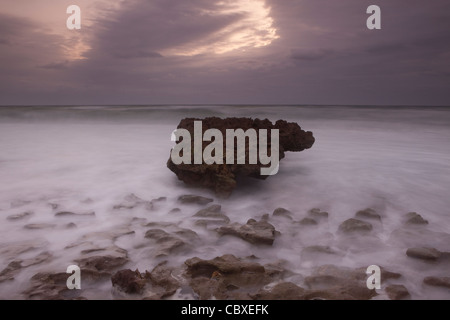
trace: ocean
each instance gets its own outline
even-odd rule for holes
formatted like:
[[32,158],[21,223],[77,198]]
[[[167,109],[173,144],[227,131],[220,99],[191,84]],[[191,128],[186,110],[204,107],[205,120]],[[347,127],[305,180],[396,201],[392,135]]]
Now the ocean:
[[[173,265],[183,265],[184,261],[193,257],[209,259],[226,254],[242,257],[255,256],[261,264],[282,261],[291,273],[287,280],[304,287],[304,279],[317,267],[324,264],[355,268],[377,265],[402,275],[395,283],[405,285],[413,299],[450,299],[450,291],[445,288],[424,285],[422,279],[427,276],[450,277],[448,260],[431,262],[406,256],[406,249],[414,247],[431,247],[443,252],[450,252],[450,107],[341,106],[172,106],[0,106],[0,273],[1,299],[24,299],[33,277],[37,273],[64,273],[69,265],[76,264],[82,253],[126,250],[127,262],[118,269],[150,270],[164,260]],[[301,152],[288,152],[280,162],[279,173],[264,180],[242,179],[229,199],[218,199],[211,190],[188,187],[165,166],[172,147],[171,134],[182,118],[210,116],[266,118],[274,122],[279,119],[298,123],[304,131],[312,131],[316,141],[312,148]],[[256,220],[280,207],[291,210],[293,221],[301,221],[313,207],[329,213],[327,221],[311,227],[305,227],[286,219],[274,217],[270,221],[279,232],[272,246],[258,246],[231,236],[221,237],[213,230],[196,225],[192,216],[205,206],[180,204],[177,198],[188,193],[214,199],[231,221],[245,224],[248,219]],[[198,234],[195,245],[186,245],[165,255],[156,255],[157,245],[144,236],[152,224],[162,229],[178,228],[189,229]],[[365,208],[372,208],[381,216],[381,223],[373,222],[374,229],[371,236],[345,237],[338,233],[340,224]],[[111,281],[104,281],[83,293],[86,298],[112,299]],[[144,206],[120,207],[130,194],[148,201],[164,197],[150,210]],[[405,227],[405,214],[415,211],[428,221],[427,225]],[[318,245],[330,247],[337,254],[319,255],[305,255],[305,248]],[[5,276],[10,262],[23,261],[21,267]],[[386,293],[381,289],[376,299],[387,299]],[[55,215],[59,212],[71,212],[79,215]]]

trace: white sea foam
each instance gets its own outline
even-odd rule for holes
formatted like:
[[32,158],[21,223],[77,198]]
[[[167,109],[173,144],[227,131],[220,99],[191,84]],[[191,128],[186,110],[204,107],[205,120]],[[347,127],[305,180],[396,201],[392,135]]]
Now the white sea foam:
[[[255,254],[265,263],[284,258],[292,271],[307,275],[313,267],[325,262],[352,267],[379,265],[405,275],[399,282],[406,285],[414,298],[450,298],[445,292],[422,287],[421,280],[425,275],[449,275],[447,264],[430,267],[405,256],[408,246],[427,246],[450,252],[450,244],[431,232],[450,233],[450,110],[440,108],[338,107],[215,107],[86,108],[0,108],[0,271],[12,261],[30,257],[42,251],[50,251],[54,257],[49,261],[22,269],[13,280],[0,283],[0,298],[18,298],[36,272],[62,272],[77,259],[78,251],[65,248],[87,234],[127,226],[136,232],[116,239],[115,244],[127,250],[131,261],[125,267],[151,270],[159,261],[151,257],[149,245],[142,236],[148,228],[130,220],[134,217],[145,218],[147,222],[173,222],[182,227],[194,229],[203,242],[186,252],[182,251],[167,257],[172,264],[179,264],[194,256],[210,258],[228,253],[243,257]],[[175,200],[182,194],[196,194],[215,197],[209,190],[187,188],[166,166],[172,145],[171,134],[182,118],[212,115],[280,119],[298,122],[303,129],[313,131],[316,141],[313,147],[300,153],[289,153],[280,163],[280,172],[264,181],[244,179],[228,200],[215,199],[233,222],[245,222],[281,207],[291,210],[296,221],[302,219],[312,207],[330,212],[328,222],[310,230],[296,226],[281,219],[271,221],[281,233],[272,247],[256,247],[237,238],[218,238],[217,234],[194,226],[191,217],[201,206],[182,206]],[[377,238],[364,238],[357,241],[341,239],[336,232],[340,223],[366,207],[373,207],[382,217],[382,224],[377,230]],[[420,239],[406,236],[393,239],[391,232],[403,226],[402,217],[409,211],[416,211],[429,221],[428,233]],[[124,197],[131,193],[148,200],[163,196],[168,198],[152,212],[139,207],[129,210],[114,210],[113,206],[122,203]],[[343,254],[335,258],[301,258],[301,251],[304,247],[317,244],[328,245]],[[95,217],[55,217],[55,212],[64,210],[78,212],[96,211]],[[33,251],[14,251],[12,244],[25,241],[35,243],[38,248]],[[38,230],[25,229],[24,224],[53,223],[54,228]],[[32,210],[32,215],[16,221],[7,220],[8,216]],[[109,289],[94,293],[93,297],[110,297]],[[104,246],[109,239],[93,238],[97,245]],[[64,226],[73,221],[78,228],[68,229]],[[176,206],[182,212],[168,214]],[[51,204],[57,204],[59,209],[52,209]],[[301,278],[292,278],[301,284]]]

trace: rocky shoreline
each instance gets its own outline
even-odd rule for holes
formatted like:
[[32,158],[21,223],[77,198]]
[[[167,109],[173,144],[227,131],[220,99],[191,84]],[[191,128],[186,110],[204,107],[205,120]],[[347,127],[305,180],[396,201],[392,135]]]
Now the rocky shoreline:
[[[130,193],[110,209],[114,212],[130,212],[129,224],[102,231],[86,233],[63,249],[74,253],[73,261],[82,269],[82,290],[69,290],[65,284],[69,275],[64,272],[41,271],[31,275],[29,283],[19,296],[24,299],[94,299],[108,292],[113,299],[247,299],[256,300],[273,299],[294,300],[325,299],[411,299],[410,288],[421,286],[429,290],[448,290],[450,286],[450,275],[432,271],[437,267],[449,270],[450,254],[447,249],[450,242],[450,234],[431,231],[426,217],[414,212],[405,213],[396,229],[384,241],[379,237],[386,216],[371,207],[357,211],[353,217],[342,221],[337,226],[330,226],[329,220],[334,214],[313,207],[303,215],[286,208],[278,207],[270,213],[255,214],[244,223],[233,221],[227,214],[226,205],[217,203],[215,199],[194,195],[183,195],[175,198],[159,197],[148,201]],[[0,272],[0,286],[14,284],[22,272],[51,263],[59,253],[47,250],[48,244],[44,241],[23,241],[0,245],[0,254],[6,265]],[[366,265],[349,267],[341,263],[350,254],[364,254],[359,244],[369,244],[374,251],[388,247],[403,252],[405,263],[415,263],[423,271],[418,279],[405,275],[401,267],[384,266],[380,261],[382,285],[380,290],[367,289]],[[6,217],[5,223],[22,224],[25,232],[67,230],[81,228],[77,224],[92,223],[97,217],[93,210],[75,212],[61,209],[59,203],[48,203],[49,210],[53,212],[55,222],[27,223],[34,213],[29,210],[20,211],[22,206],[28,207],[28,202],[10,204],[19,212]],[[330,240],[304,246],[298,254],[299,261],[309,261],[307,272],[300,272],[292,262],[277,258],[277,242],[286,243],[305,237],[313,238],[319,234]],[[203,245],[207,239],[217,239],[210,245],[219,246],[224,239],[241,242],[250,248],[248,255],[237,255],[227,246],[222,254],[211,258],[199,258],[193,248]],[[151,213],[164,208],[169,208],[167,215],[177,215],[188,207],[199,209],[189,217],[189,228],[178,223],[139,217],[132,216],[133,209]],[[136,268],[136,254],[130,255],[129,248],[123,248],[121,238],[133,237],[133,250],[142,253],[154,262],[154,266],[142,271]],[[258,257],[251,248],[273,252],[274,260]],[[431,239],[441,247],[430,247]],[[164,207],[170,199],[174,205]],[[189,258],[174,259],[178,256]]]

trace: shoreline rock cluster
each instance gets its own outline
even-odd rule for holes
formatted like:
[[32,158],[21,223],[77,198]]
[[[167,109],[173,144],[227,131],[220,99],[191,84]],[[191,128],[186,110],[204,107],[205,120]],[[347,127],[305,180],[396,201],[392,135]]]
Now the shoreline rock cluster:
[[[232,221],[220,204],[215,203],[215,199],[194,195],[181,195],[168,208],[170,214],[178,214],[187,208],[195,209],[191,214],[189,223],[185,224],[130,217],[130,225],[122,225],[103,231],[85,233],[78,239],[64,248],[78,253],[74,261],[82,269],[83,281],[83,290],[68,290],[65,283],[69,274],[49,271],[35,273],[31,278],[29,286],[21,293],[25,299],[95,299],[96,290],[111,290],[112,298],[143,299],[175,299],[182,296],[194,299],[371,299],[380,294],[390,299],[411,299],[407,280],[401,273],[381,265],[383,284],[382,291],[369,290],[366,285],[366,266],[351,268],[340,265],[338,261],[350,254],[357,252],[359,243],[383,244],[377,236],[383,225],[384,215],[371,208],[358,211],[352,217],[335,225],[328,242],[309,242],[298,251],[300,261],[311,261],[311,266],[300,272],[289,262],[275,258],[271,261],[251,254],[244,256],[225,250],[215,257],[200,257],[194,252],[194,248],[203,244],[207,233],[207,239],[217,239],[217,244],[224,238],[228,237],[259,250],[276,250],[278,241],[291,241],[290,231],[309,237],[329,229],[329,219],[333,214],[315,207],[299,217],[296,213],[282,207],[275,208],[271,214],[263,213],[255,215],[244,223]],[[450,266],[450,253],[444,249],[450,238],[449,234],[433,232],[427,228],[430,222],[416,212],[404,214],[398,229],[391,232],[388,243],[402,251],[405,260],[427,270],[419,280],[425,288],[450,288],[450,277],[433,271],[435,266]],[[0,246],[0,253],[8,263],[0,272],[0,284],[14,281],[23,270],[50,262],[56,258],[56,253],[45,251],[49,243],[33,241]],[[118,205],[111,206],[112,212],[137,210],[143,212],[158,210],[169,199],[162,197],[147,201],[131,193]],[[58,229],[60,222],[66,226],[74,221],[95,221],[97,215],[92,211],[70,211],[54,206],[53,213],[55,224],[51,230]],[[124,237],[134,237],[134,249],[157,263],[153,268],[142,272],[131,267],[137,262],[131,260],[129,251],[123,248],[119,241]],[[25,212],[6,217],[10,224],[25,223],[24,228],[28,232],[37,232],[27,222],[31,215]],[[429,239],[437,239],[443,242],[435,248],[429,245]],[[26,252],[28,258],[16,258]],[[181,255],[184,259],[170,259]]]

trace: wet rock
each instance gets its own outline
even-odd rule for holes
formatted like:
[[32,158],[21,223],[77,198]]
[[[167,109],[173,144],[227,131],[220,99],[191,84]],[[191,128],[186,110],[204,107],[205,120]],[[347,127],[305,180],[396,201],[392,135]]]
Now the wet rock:
[[327,219],[329,215],[328,212],[322,211],[321,210],[317,208],[314,208],[308,211],[308,215],[312,218],[316,220],[325,219]]
[[200,196],[194,195],[183,195],[179,197],[178,198],[178,202],[185,204],[194,204],[205,205],[209,203],[215,201],[212,199]]
[[450,277],[440,277],[431,276],[424,278],[423,283],[430,286],[441,287],[450,289]]
[[129,262],[128,258],[120,256],[114,256],[106,255],[104,256],[93,256],[79,259],[75,260],[80,268],[84,274],[88,270],[103,272],[110,274],[115,270]]
[[151,211],[153,208],[154,203],[151,201],[144,200],[140,198],[133,193],[124,197],[125,202],[113,206],[113,209],[117,210],[124,209],[128,209],[130,210],[137,207],[143,207],[147,210]]
[[11,215],[7,217],[7,220],[14,221],[21,220],[29,217],[34,214],[32,211],[27,211],[17,214]]
[[175,250],[185,245],[186,243],[178,237],[172,235],[161,229],[151,229],[146,232],[145,237],[146,238],[155,240],[157,245],[157,249],[154,254],[156,257],[167,256],[171,254]]
[[112,285],[119,288],[126,293],[131,294],[142,294],[147,281],[141,274],[138,270],[134,271],[127,269],[125,270],[121,270],[115,273],[111,278]]
[[173,214],[180,213],[181,211],[181,209],[179,208],[175,208],[171,209],[168,213],[169,214]]
[[50,252],[44,251],[35,256],[35,257],[27,259],[23,259],[21,262],[22,269],[23,268],[27,268],[27,267],[43,263],[44,262],[48,262],[53,256]]
[[193,278],[202,276],[207,278],[211,278],[212,274],[216,271],[222,274],[239,274],[245,272],[260,274],[264,274],[265,268],[257,263],[244,261],[232,255],[227,254],[210,260],[203,260],[196,257],[189,259],[184,262],[187,267],[187,271]]
[[306,290],[298,286],[291,282],[283,282],[276,285],[269,290],[262,290],[252,297],[256,300],[301,300],[305,299],[305,294]]
[[25,229],[34,230],[51,229],[57,226],[55,224],[41,223],[37,223],[35,224],[28,224],[24,226]]
[[411,213],[407,213],[405,217],[406,219],[406,224],[415,225],[419,225],[428,224],[428,221],[424,219],[421,215],[416,213],[417,212],[409,212]]
[[77,213],[72,212],[68,211],[60,211],[62,212],[57,212],[55,215],[55,217],[90,217],[95,216],[95,212]]
[[39,239],[32,239],[34,240],[19,241],[7,243],[0,243],[0,255],[3,259],[8,260],[12,260],[17,258],[20,254],[34,250],[41,249],[47,247],[49,243],[45,240]]
[[[301,129],[298,124],[279,120],[274,124],[266,118],[265,120],[246,118],[229,118],[223,119],[215,117],[200,119],[188,118],[181,120],[177,128],[189,130],[191,137],[191,145],[194,145],[194,122],[198,120],[202,121],[202,134],[208,129],[214,128],[221,131],[225,138],[227,129],[241,129],[245,131],[249,129],[254,129],[258,131],[261,129],[266,129],[270,136],[271,129],[279,129],[279,159],[283,159],[286,151],[301,151],[309,148],[313,145],[315,140],[311,132],[306,132]],[[259,161],[257,164],[213,164],[209,165],[204,162],[201,164],[194,164],[193,158],[190,164],[181,164],[177,165],[173,163],[170,156],[167,162],[167,167],[177,175],[178,179],[189,185],[204,187],[209,188],[214,190],[218,196],[224,197],[228,197],[236,187],[236,176],[247,176],[265,180],[268,176],[260,175],[260,171],[263,166]],[[235,159],[234,163],[237,163],[237,144],[235,144],[235,149],[228,152],[234,152]],[[268,153],[271,150],[270,137],[266,140],[269,142],[267,147]],[[247,160],[250,148],[247,145],[245,149]],[[204,142],[202,146],[202,151],[209,144],[208,142]]]
[[22,268],[21,262],[23,261],[19,260],[16,260],[11,262],[10,262],[7,267],[0,272],[0,283],[7,281],[15,280],[14,279],[14,277],[19,273],[21,268]]
[[173,223],[169,222],[150,222],[143,225],[146,227],[154,227],[165,228],[173,226]]
[[48,261],[52,256],[49,252],[42,252],[36,256],[32,258],[21,260],[15,260],[9,263],[5,269],[0,272],[0,283],[6,281],[10,280],[14,280],[14,278],[20,271],[22,269]]
[[64,226],[68,229],[73,229],[77,228],[77,225],[75,223],[71,222],[67,224]]
[[318,225],[318,222],[314,219],[306,217],[299,221],[300,224],[305,226]]
[[423,247],[420,247],[416,248],[411,248],[407,249],[406,254],[409,257],[425,260],[429,260],[433,261],[438,260],[441,256],[441,252],[437,250],[434,248]]
[[274,216],[278,216],[286,218],[290,220],[292,220],[292,212],[286,209],[282,208],[278,208],[276,209],[275,209],[272,215]]
[[312,246],[309,246],[302,249],[302,254],[328,254],[332,255],[337,253],[337,252],[328,246],[316,245]]
[[[305,283],[308,287],[310,289],[304,297],[308,299],[316,298],[329,299],[350,299],[365,300],[370,299],[377,294],[375,290],[371,290],[367,288],[366,279],[367,281],[366,269],[365,267],[354,269],[342,268],[332,265],[325,265],[316,268],[313,272],[312,275],[305,278]],[[391,272],[381,268],[381,278],[385,280],[400,277],[400,274]]]
[[201,218],[202,219],[197,219],[196,224],[196,225],[207,226],[211,224],[216,225],[221,225],[226,224],[230,222],[230,220],[226,215],[221,212],[221,206],[219,205],[212,205],[208,207],[197,212],[193,217],[197,218]]
[[173,273],[173,268],[168,267],[166,262],[162,262],[155,267],[150,273],[149,276],[152,286],[153,297],[149,297],[155,299],[155,298],[162,299],[173,295],[180,286],[180,283],[174,278]]
[[257,244],[272,245],[275,239],[276,230],[274,226],[267,222],[262,220],[258,222],[253,219],[249,219],[245,225],[242,225],[238,223],[234,223],[221,227],[215,230],[221,235],[229,235],[236,236],[244,240],[253,244]]
[[376,220],[380,222],[381,222],[381,217],[375,210],[371,208],[366,208],[368,209],[358,211],[355,215],[356,219],[357,218],[372,220]]
[[410,297],[410,294],[406,287],[403,285],[397,285],[393,284],[395,285],[390,285],[386,287],[385,291],[390,299],[393,300],[401,300],[406,299]]
[[[49,273],[45,272],[35,274],[31,279],[29,288],[22,293],[27,297],[27,299],[59,300],[74,299],[86,299],[81,296],[82,290],[68,290],[66,283],[69,275],[66,273]],[[84,273],[83,271],[83,280],[85,280]]]
[[370,223],[360,220],[352,218],[345,221],[340,225],[338,230],[343,233],[345,233],[364,232],[366,233],[371,231],[372,230],[372,226]]
[[190,277],[189,284],[193,291],[198,295],[200,299],[209,299],[213,298],[222,299],[250,299],[250,294],[254,294],[264,285],[268,283],[270,279],[265,273],[265,268],[257,263],[244,261],[232,255],[226,255],[210,260],[204,260],[197,258],[188,259],[185,263],[187,267],[187,275]]

